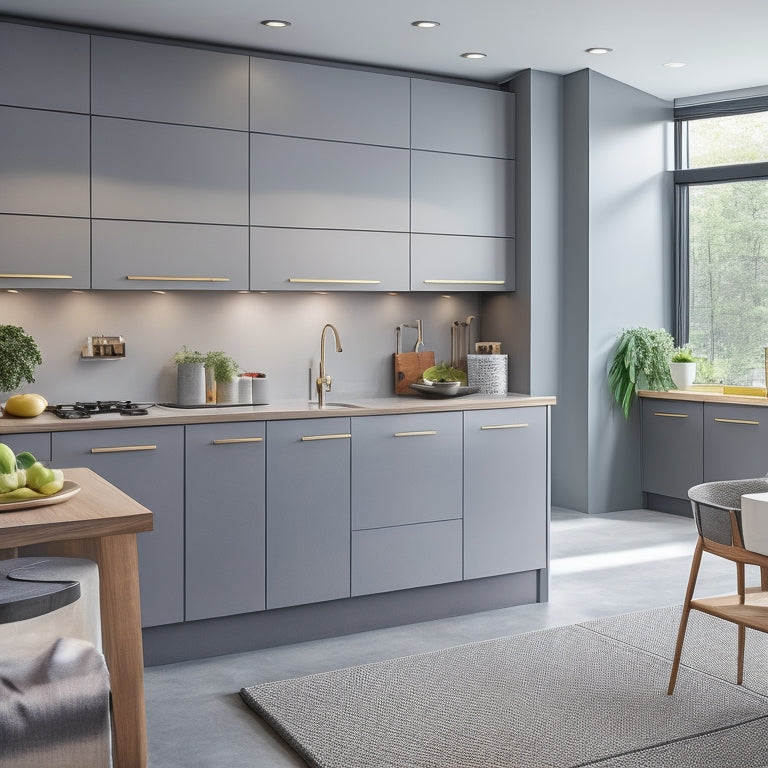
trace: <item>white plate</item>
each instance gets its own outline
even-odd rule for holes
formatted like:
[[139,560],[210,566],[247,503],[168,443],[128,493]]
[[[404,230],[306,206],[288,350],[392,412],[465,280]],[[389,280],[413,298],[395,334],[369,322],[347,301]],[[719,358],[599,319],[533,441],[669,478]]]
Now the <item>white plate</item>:
[[64,480],[63,489],[56,493],[38,498],[5,502],[0,502],[0,512],[7,512],[17,510],[58,504],[67,500],[76,494],[81,490],[81,486],[76,482],[68,480]]

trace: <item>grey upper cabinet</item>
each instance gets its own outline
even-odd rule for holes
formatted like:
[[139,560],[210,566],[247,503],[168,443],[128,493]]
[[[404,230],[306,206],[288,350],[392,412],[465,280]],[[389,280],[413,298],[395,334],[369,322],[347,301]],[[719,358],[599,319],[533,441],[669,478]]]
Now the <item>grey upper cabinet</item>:
[[515,136],[514,128],[515,108],[514,95],[504,91],[413,78],[411,82],[412,94],[412,147],[416,149],[504,158],[514,158]]
[[251,130],[257,132],[408,148],[410,139],[409,81],[407,77],[287,61],[265,59],[252,57],[251,62]]
[[768,409],[758,406],[704,403],[704,482],[762,477],[768,474]]
[[412,234],[411,239],[411,291],[486,291],[515,290],[515,239],[503,238],[418,234]]
[[98,115],[133,118],[145,120],[248,131],[248,56],[236,54],[202,50],[180,46],[97,36],[92,37],[92,113]]
[[93,117],[92,122],[92,189],[94,218],[227,224],[248,224],[248,201],[247,134],[231,131],[111,118]]
[[409,232],[409,151],[402,149],[258,134],[251,134],[251,178],[250,213],[252,225],[307,228],[395,231]]
[[2,245],[2,262],[0,266],[0,288],[47,288],[86,289],[91,287],[90,266],[90,224],[87,219],[10,215],[0,215],[0,241]]
[[58,467],[88,467],[106,479],[153,512],[153,530],[137,535],[142,625],[150,626],[183,622],[184,580],[184,427],[179,425],[56,432],[52,436],[52,463]]
[[85,113],[89,113],[90,42],[87,34],[0,22],[0,104],[15,106]]
[[92,285],[94,289],[125,290],[248,290],[248,227],[236,226],[130,221],[94,220],[92,224]]
[[0,107],[0,213],[85,217],[90,216],[89,155],[89,129],[87,116],[67,113],[8,107]]
[[409,236],[405,233],[307,229],[291,229],[272,227],[252,227],[251,232],[251,267],[250,286],[252,290],[333,290],[407,291],[409,287]]
[[265,603],[265,422],[240,423],[188,425],[185,429],[186,480],[185,569],[185,617],[186,621],[264,610]]
[[644,492],[686,500],[689,488],[703,481],[704,410],[703,403],[650,398],[641,400],[642,412],[642,488]]
[[[355,417],[352,421],[353,436],[352,467],[352,529],[357,530],[461,518],[462,433],[462,417],[460,412]],[[402,493],[393,493],[393,486],[402,486]]]
[[411,231],[415,233],[470,235],[505,237],[514,237],[514,161],[503,159],[457,155],[422,151],[412,151]]
[[267,473],[267,609],[350,597],[350,419],[333,418],[270,421],[267,425],[268,452]]
[[547,565],[548,491],[548,407],[524,407],[520,408],[464,412],[464,579],[470,579],[543,568]]

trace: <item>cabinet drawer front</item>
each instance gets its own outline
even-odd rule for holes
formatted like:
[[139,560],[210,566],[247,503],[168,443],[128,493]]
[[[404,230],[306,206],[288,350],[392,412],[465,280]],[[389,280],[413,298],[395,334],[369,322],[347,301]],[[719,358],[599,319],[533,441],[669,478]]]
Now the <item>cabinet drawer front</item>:
[[416,291],[505,291],[514,290],[515,260],[515,240],[508,238],[474,237],[454,235],[440,235],[412,234],[411,239],[411,290]]
[[462,416],[457,413],[442,413],[360,417],[352,418],[353,445],[352,450],[352,526],[354,530],[461,518]]
[[409,151],[404,149],[256,134],[251,134],[251,224],[260,226],[409,232]]
[[10,213],[81,217],[90,216],[90,191],[89,120],[88,116],[8,107],[0,107],[0,174],[4,182],[0,185],[0,212]]
[[0,442],[7,444],[16,454],[27,451],[34,455],[39,461],[51,461],[51,433],[28,433],[26,434],[0,435]]
[[641,399],[642,408],[642,488],[644,492],[675,498],[686,499],[689,488],[703,481],[703,452],[704,411],[702,403],[646,398]]
[[251,227],[251,289],[255,290],[392,291],[409,290],[409,237],[407,233],[350,231],[344,230],[292,229],[272,227]]
[[383,145],[408,148],[410,135],[409,116],[409,79],[405,77],[309,64],[251,57],[251,130],[256,132]]
[[245,161],[248,151],[248,134],[232,131],[111,118],[93,117],[92,122],[92,186],[94,218],[248,225],[248,170]]
[[460,520],[454,520],[384,528],[352,532],[352,596],[397,590],[462,580],[462,525]]
[[248,56],[139,41],[92,36],[92,111],[97,114],[164,122],[243,130],[248,131]]
[[759,406],[737,405],[725,405],[704,403],[704,480],[709,481],[760,477],[768,474],[768,409]]
[[192,224],[176,224],[152,222],[93,220],[93,288],[98,289],[143,290],[246,290],[248,286],[248,227]]

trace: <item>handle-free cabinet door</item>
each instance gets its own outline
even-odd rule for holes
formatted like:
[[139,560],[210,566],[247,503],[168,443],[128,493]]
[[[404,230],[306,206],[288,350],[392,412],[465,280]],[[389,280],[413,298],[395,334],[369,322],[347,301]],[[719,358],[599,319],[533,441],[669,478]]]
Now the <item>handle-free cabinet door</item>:
[[184,558],[184,495],[183,472],[184,426],[159,426],[58,432],[52,434],[52,464],[58,467],[89,467],[153,512],[153,531],[137,534],[142,625],[149,626],[183,622]]
[[244,55],[203,50],[181,46],[105,37],[92,36],[92,110],[95,114],[155,121],[241,130],[248,131],[248,57]]
[[186,478],[185,577],[185,621],[263,610],[265,601],[265,422],[240,423],[187,425],[185,429]]
[[90,74],[89,35],[41,27],[27,26],[14,23],[0,23],[0,102],[7,105],[84,113],[89,113],[89,80]]
[[9,215],[0,215],[0,241],[2,245],[2,261],[0,265],[0,288],[45,288],[86,289],[91,287],[90,266],[90,222],[86,219]]
[[267,609],[344,598],[350,595],[350,421],[346,418],[317,418],[300,420],[273,421],[267,422]]
[[93,117],[92,122],[92,146],[93,168],[92,190],[94,218],[221,224],[248,224],[248,201],[247,134],[233,131],[111,118]]
[[90,212],[89,118],[84,115],[0,106],[0,212],[59,216],[88,217]]
[[469,579],[544,568],[547,564],[548,488],[547,465],[547,410],[544,406],[464,412],[464,578]]

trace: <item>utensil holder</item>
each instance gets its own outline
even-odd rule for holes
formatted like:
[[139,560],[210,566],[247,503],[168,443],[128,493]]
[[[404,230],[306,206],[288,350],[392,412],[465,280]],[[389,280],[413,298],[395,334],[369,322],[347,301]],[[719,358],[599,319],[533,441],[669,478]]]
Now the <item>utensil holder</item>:
[[480,393],[497,395],[506,394],[508,387],[508,355],[471,354],[467,356],[468,370],[468,386],[478,386]]

